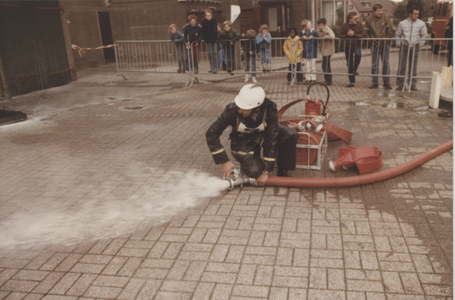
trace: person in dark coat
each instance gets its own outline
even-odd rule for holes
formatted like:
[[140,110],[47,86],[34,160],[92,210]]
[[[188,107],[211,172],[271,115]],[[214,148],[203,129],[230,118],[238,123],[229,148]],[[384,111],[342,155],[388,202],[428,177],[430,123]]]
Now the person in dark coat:
[[352,11],[347,14],[347,22],[343,24],[340,28],[339,33],[339,37],[345,39],[345,55],[348,67],[349,77],[350,83],[345,87],[354,87],[355,83],[355,75],[358,75],[357,70],[361,60],[361,41],[360,39],[366,37],[366,32],[364,27],[362,23],[360,22],[356,12]]
[[213,12],[208,8],[205,12],[205,17],[202,21],[202,34],[203,38],[206,43],[207,47],[207,53],[210,64],[210,68],[209,72],[215,74],[216,74],[218,69],[217,58],[218,49],[217,44],[217,34],[218,36],[217,27],[217,23],[215,18],[213,18]]
[[[198,23],[195,15],[193,14],[188,17],[189,22],[184,28],[184,37],[187,48],[187,52],[188,59],[187,58],[190,68],[192,68],[194,63],[194,72],[197,74],[199,70],[198,68],[198,64],[199,52],[200,48],[199,46],[203,38],[201,26]],[[189,52],[192,56],[188,54]]]
[[224,50],[226,56],[227,64],[227,72],[233,75],[233,71],[235,68],[235,42],[241,38],[240,34],[234,29],[232,27],[232,22],[228,21],[223,22],[224,30],[218,33],[218,40],[223,44]]
[[[229,178],[235,166],[229,159],[226,151],[220,141],[220,137],[228,125],[232,127],[230,135],[232,156],[240,163],[242,173],[252,178],[256,178],[256,185],[264,185],[268,178],[268,173],[273,171],[276,160],[278,167],[278,176],[289,176],[288,170],[295,170],[296,160],[296,146],[298,134],[294,129],[279,124],[276,104],[265,96],[265,92],[260,84],[247,84],[241,89],[234,102],[227,105],[224,111],[210,127],[206,133],[207,143],[216,164],[222,164],[223,177]],[[263,151],[263,158],[261,158],[261,147]]]
[[[451,66],[453,63],[453,40],[449,40],[448,42],[447,40],[448,58],[448,66]],[[453,16],[452,16],[449,21],[448,26],[449,26],[447,30],[445,32],[445,38],[448,38],[453,39]]]
[[245,70],[247,74],[245,76],[245,82],[248,82],[249,78],[250,66],[250,61],[251,63],[252,79],[253,83],[257,83],[256,76],[256,56],[259,51],[259,46],[256,42],[256,34],[255,30],[251,29],[246,32],[245,37],[241,40],[241,44],[244,50],[245,56]]

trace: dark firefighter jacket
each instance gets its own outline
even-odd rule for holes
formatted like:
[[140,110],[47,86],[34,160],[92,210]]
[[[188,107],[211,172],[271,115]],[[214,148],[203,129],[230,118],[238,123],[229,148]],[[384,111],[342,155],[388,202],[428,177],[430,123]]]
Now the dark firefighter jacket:
[[[274,102],[266,98],[260,108],[256,121],[249,117],[245,118],[238,112],[238,108],[234,102],[227,105],[224,111],[210,127],[206,133],[207,142],[214,160],[216,164],[221,164],[229,161],[226,151],[220,141],[220,136],[227,127],[231,125],[232,129],[230,134],[231,144],[231,152],[235,158],[237,156],[260,155],[261,145],[263,149],[263,157],[266,171],[273,171],[275,161],[277,154],[277,145],[278,139],[283,140],[289,137],[278,137],[279,130],[278,123],[277,107]],[[238,131],[239,126],[242,122],[247,128],[254,129],[264,125],[264,131],[257,131],[251,130],[253,133],[242,133]]]

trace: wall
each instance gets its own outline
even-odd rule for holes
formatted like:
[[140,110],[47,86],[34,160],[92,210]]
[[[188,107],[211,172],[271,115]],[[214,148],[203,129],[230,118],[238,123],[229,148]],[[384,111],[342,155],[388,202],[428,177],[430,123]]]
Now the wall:
[[[104,0],[66,0],[60,1],[60,5],[64,8],[64,14],[68,21],[68,28],[69,30],[71,43],[83,47],[98,47],[102,45],[98,19],[98,11],[106,11],[110,10],[106,6]],[[81,69],[103,65],[105,62],[103,50],[95,50],[87,51],[80,57],[77,51],[73,50],[73,52],[76,69]]]
[[217,10],[221,9],[221,5],[210,3],[188,2],[179,2],[175,0],[133,1],[135,0],[123,0],[118,2],[114,1],[109,9],[111,13],[111,23],[113,32],[114,40],[169,40],[168,29],[170,24],[175,23],[181,29],[187,22],[187,12],[194,10],[201,11],[213,6]]
[[62,25],[62,18],[58,0],[50,1],[0,1],[0,53],[2,69],[2,78],[3,90],[9,95],[13,96],[64,84],[73,80],[73,72],[68,55],[65,35]]
[[295,27],[299,32],[302,28],[301,27],[301,22],[305,19],[311,19],[311,12],[310,8],[308,4],[309,0],[291,0],[293,1],[289,1],[289,28]]

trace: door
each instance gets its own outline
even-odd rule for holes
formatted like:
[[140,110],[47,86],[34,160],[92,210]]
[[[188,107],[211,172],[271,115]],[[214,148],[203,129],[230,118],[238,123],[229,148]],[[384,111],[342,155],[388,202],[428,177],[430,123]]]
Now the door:
[[67,55],[61,20],[60,11],[57,0],[51,1],[0,1],[0,48],[6,84],[11,95],[18,95],[71,82],[71,72]]
[[[104,46],[113,44],[113,38],[110,21],[109,12],[98,12],[99,24],[102,43]],[[105,61],[106,62],[115,62],[115,52],[114,48],[105,48],[103,50]]]
[[269,32],[271,33],[272,37],[285,37],[288,35],[287,31],[288,29],[286,25],[287,24],[286,5],[285,3],[280,3],[268,4],[265,3],[261,4],[262,12],[262,24],[268,24],[269,28]]

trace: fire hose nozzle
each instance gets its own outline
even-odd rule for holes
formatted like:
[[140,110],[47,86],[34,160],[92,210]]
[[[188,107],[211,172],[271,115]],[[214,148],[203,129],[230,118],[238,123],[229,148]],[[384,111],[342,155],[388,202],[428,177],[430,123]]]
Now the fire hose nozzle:
[[336,172],[336,167],[333,161],[329,161],[329,165],[330,169],[332,172]]
[[231,176],[227,178],[223,178],[228,181],[230,185],[228,188],[229,191],[233,190],[235,186],[239,185],[242,186],[247,183],[254,184],[255,184],[255,179],[247,176],[241,173],[238,168],[236,168],[231,171]]

